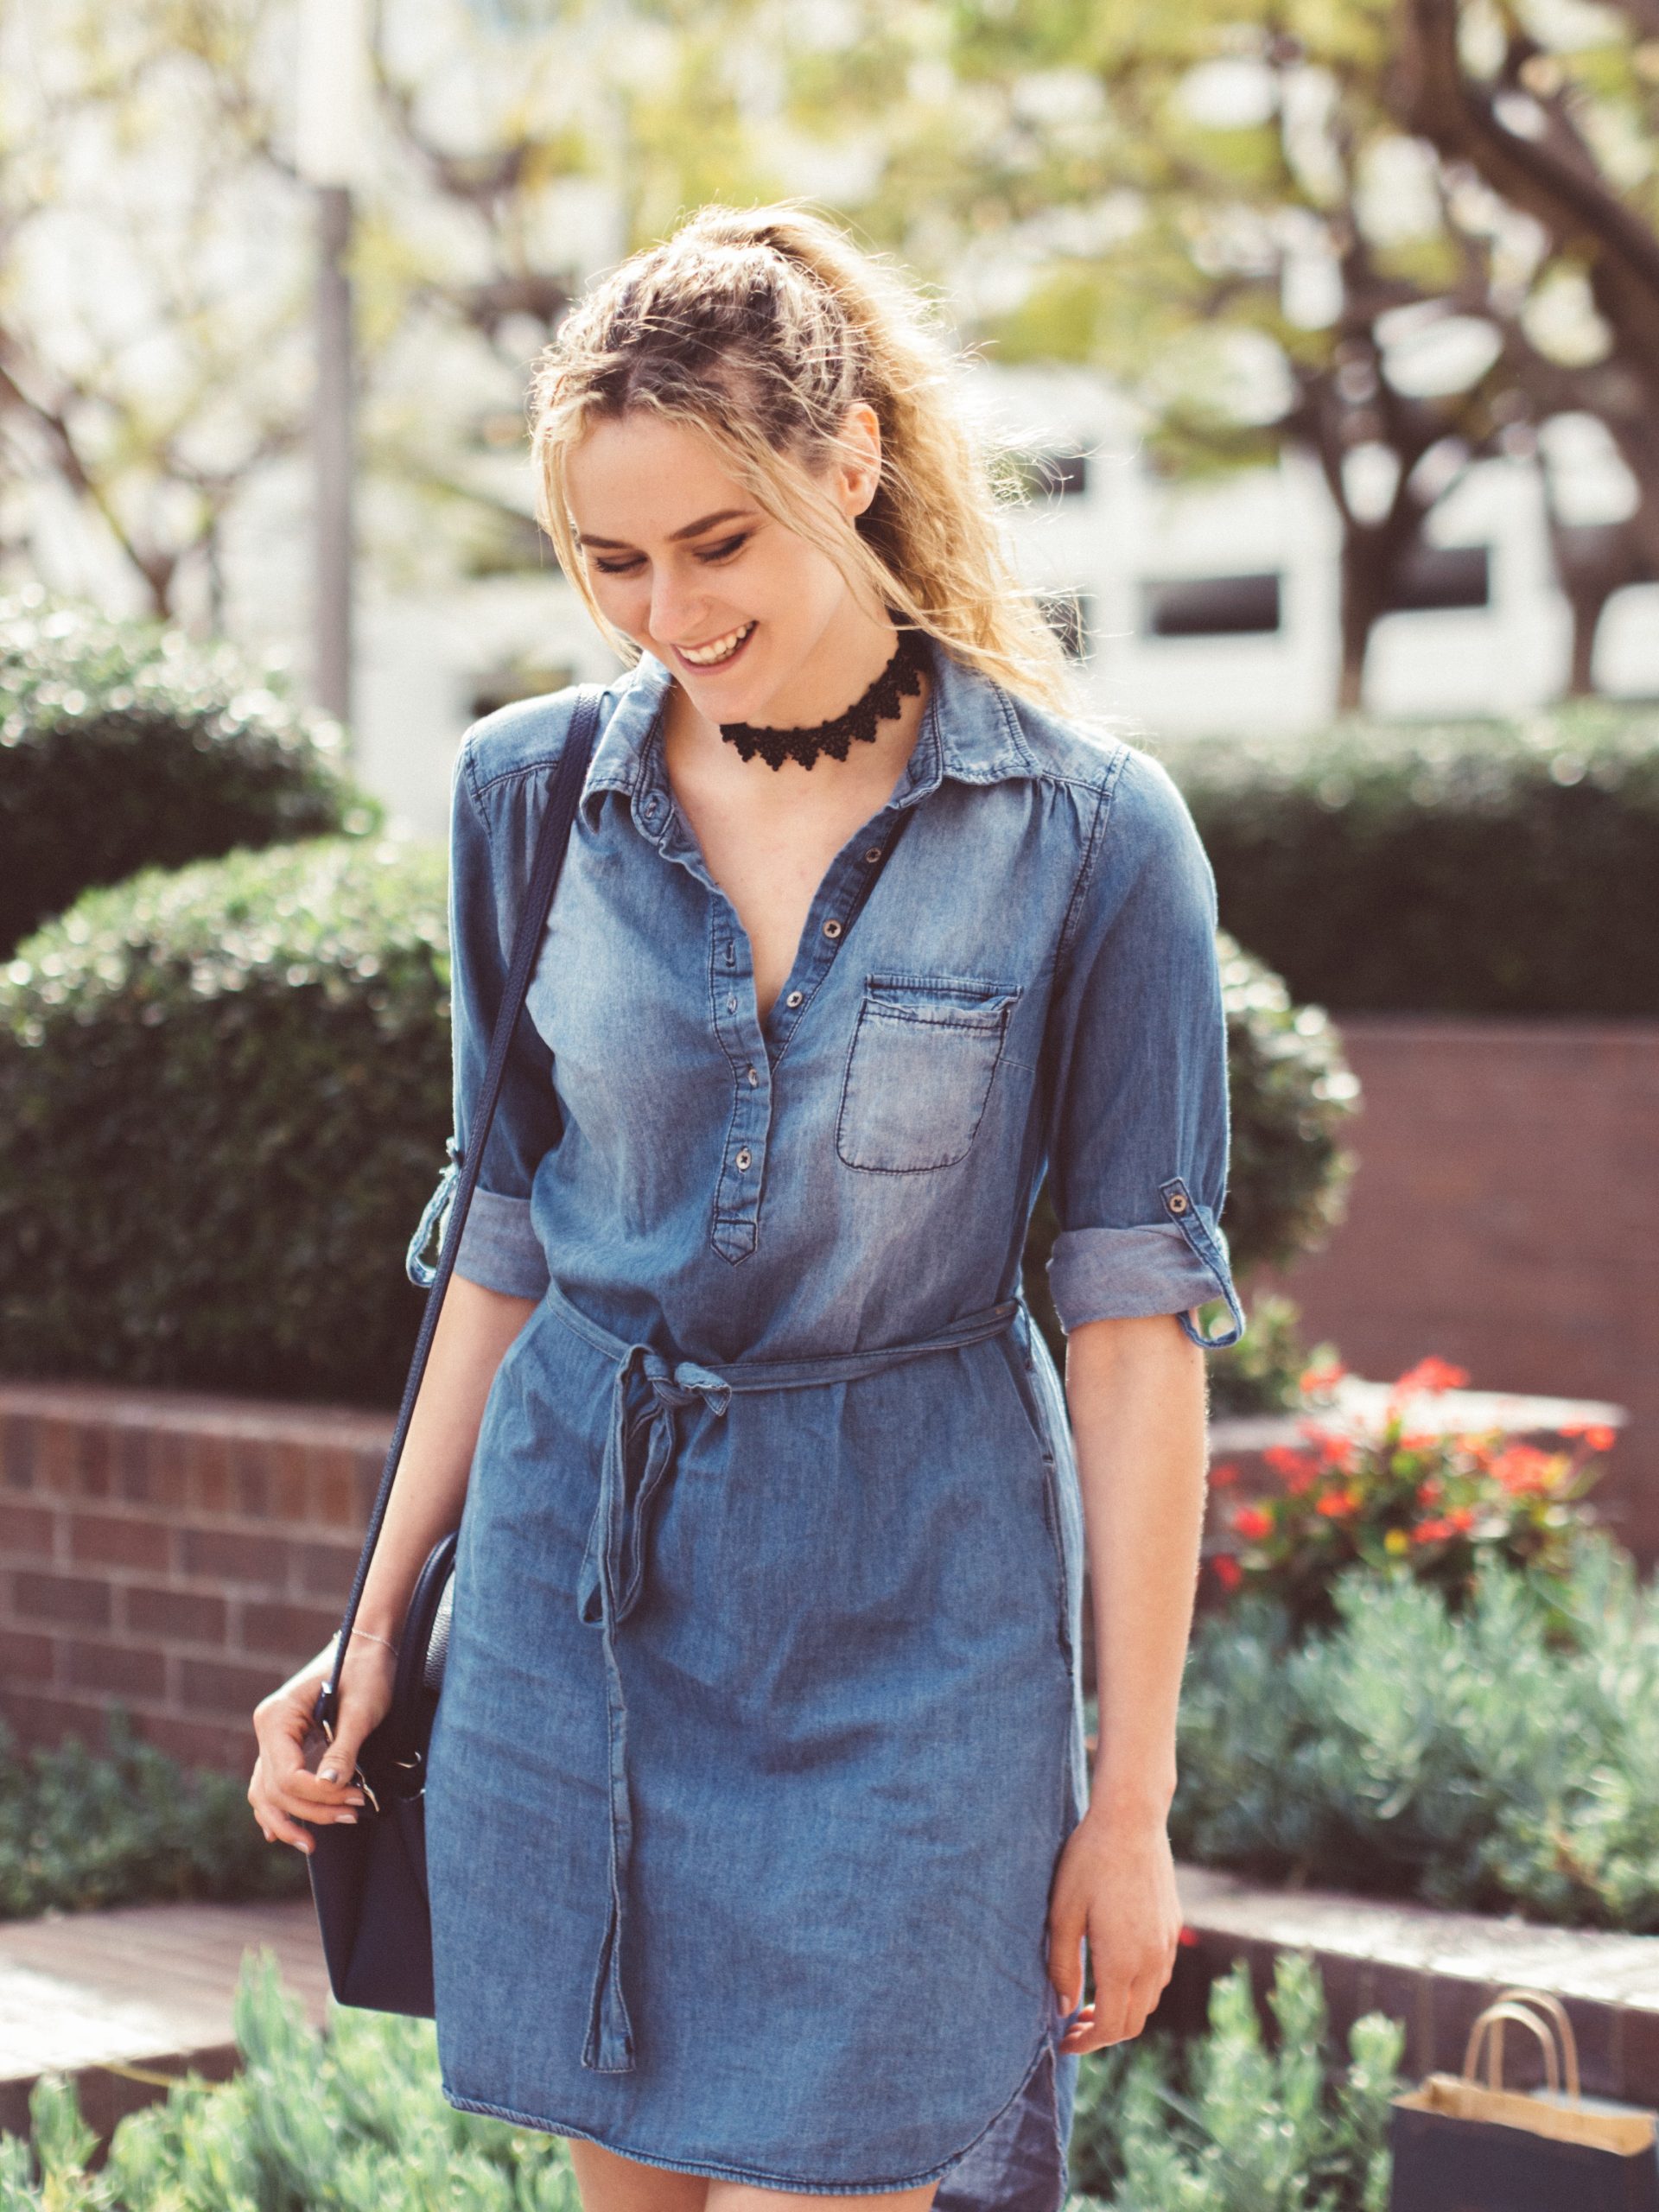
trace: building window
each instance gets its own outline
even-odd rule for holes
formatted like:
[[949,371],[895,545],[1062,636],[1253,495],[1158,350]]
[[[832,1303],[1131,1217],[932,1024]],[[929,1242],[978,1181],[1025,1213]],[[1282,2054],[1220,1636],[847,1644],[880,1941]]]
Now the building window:
[[1081,592],[1072,591],[1042,594],[1039,603],[1045,620],[1059,638],[1069,658],[1083,658],[1088,652],[1092,624],[1092,611],[1090,600]]
[[1083,495],[1088,490],[1088,457],[1082,452],[1066,449],[1022,454],[1015,457],[1020,485],[1027,496],[1033,499],[1065,498]]
[[1274,633],[1281,628],[1281,578],[1276,571],[1252,574],[1145,581],[1142,585],[1142,632],[1154,638],[1177,638]]
[[1491,561],[1488,545],[1437,546],[1419,542],[1402,561],[1388,601],[1390,612],[1486,608],[1491,605]]

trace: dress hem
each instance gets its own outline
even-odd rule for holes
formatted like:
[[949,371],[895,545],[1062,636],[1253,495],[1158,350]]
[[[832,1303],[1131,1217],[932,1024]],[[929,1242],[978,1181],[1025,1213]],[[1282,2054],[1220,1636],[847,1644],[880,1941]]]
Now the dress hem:
[[531,2114],[459,2094],[441,2080],[442,2094],[453,2107],[531,2129],[590,2142],[625,2158],[665,2170],[803,2194],[849,2196],[899,2192],[941,2178],[984,2138],[1028,2088],[1052,2039],[1052,2029],[1046,2027],[1014,2091],[976,2133],[935,2166],[900,2178],[856,2182],[830,2182],[767,2173],[751,2168],[680,2158],[610,2141],[573,2124]]

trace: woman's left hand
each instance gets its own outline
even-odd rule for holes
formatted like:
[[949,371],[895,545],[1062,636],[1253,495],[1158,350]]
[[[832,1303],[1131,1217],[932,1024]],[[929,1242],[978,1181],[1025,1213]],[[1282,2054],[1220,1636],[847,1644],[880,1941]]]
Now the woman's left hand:
[[1173,1973],[1182,1921],[1166,1821],[1152,1815],[1114,1814],[1092,1806],[1065,1842],[1056,1869],[1050,1898],[1048,1965],[1065,2012],[1075,2009],[1083,1993],[1082,1942],[1086,1935],[1095,1993],[1059,2042],[1060,2051],[1084,2053],[1138,2036]]

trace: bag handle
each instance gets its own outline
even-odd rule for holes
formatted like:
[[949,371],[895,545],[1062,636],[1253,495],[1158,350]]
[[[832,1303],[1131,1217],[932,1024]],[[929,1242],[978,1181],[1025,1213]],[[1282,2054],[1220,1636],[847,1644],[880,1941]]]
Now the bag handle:
[[502,1088],[508,1056],[521,1014],[593,748],[604,687],[591,683],[580,687],[543,817],[467,1145],[423,1316],[400,1406],[328,1674],[316,1700],[314,1717],[330,1736],[338,1709],[340,1675],[416,1403]]
[[[1555,2038],[1546,2019],[1560,2024],[1564,2014],[1557,2001],[1530,1991],[1511,1991],[1484,2008],[1473,2023],[1465,2049],[1463,2067],[1464,2080],[1472,2083],[1478,2081],[1482,2044],[1490,2037],[1487,2050],[1489,2086],[1495,2091],[1502,2091],[1502,2041],[1503,2023],[1511,2020],[1526,2027],[1537,2039],[1543,2055],[1547,2088],[1556,2094],[1561,2087],[1561,2067]],[[1580,2099],[1576,2047],[1568,2024],[1562,2043],[1567,2056],[1568,2094],[1575,2103]]]
[[[1501,1988],[1494,2002],[1500,2004],[1517,2003],[1550,2017],[1560,2039],[1564,2063],[1565,2082],[1567,2095],[1575,2102],[1581,2100],[1580,2063],[1575,2035],[1567,2008],[1560,1998],[1554,1993],[1520,1987]],[[1494,2036],[1493,2056],[1501,2065],[1502,2026]]]

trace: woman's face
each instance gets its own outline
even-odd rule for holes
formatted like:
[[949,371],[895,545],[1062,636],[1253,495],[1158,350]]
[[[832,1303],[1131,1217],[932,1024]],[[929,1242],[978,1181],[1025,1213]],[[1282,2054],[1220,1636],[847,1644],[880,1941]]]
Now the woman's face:
[[[617,628],[667,664],[697,709],[712,722],[791,721],[793,703],[838,688],[836,670],[855,633],[869,629],[839,571],[826,556],[760,509],[727,472],[711,443],[693,429],[642,410],[596,423],[570,453],[565,474],[568,502],[596,602]],[[879,438],[873,410],[854,409],[845,434],[860,440],[868,461],[836,463],[819,480],[850,519],[873,498],[879,471]]]

